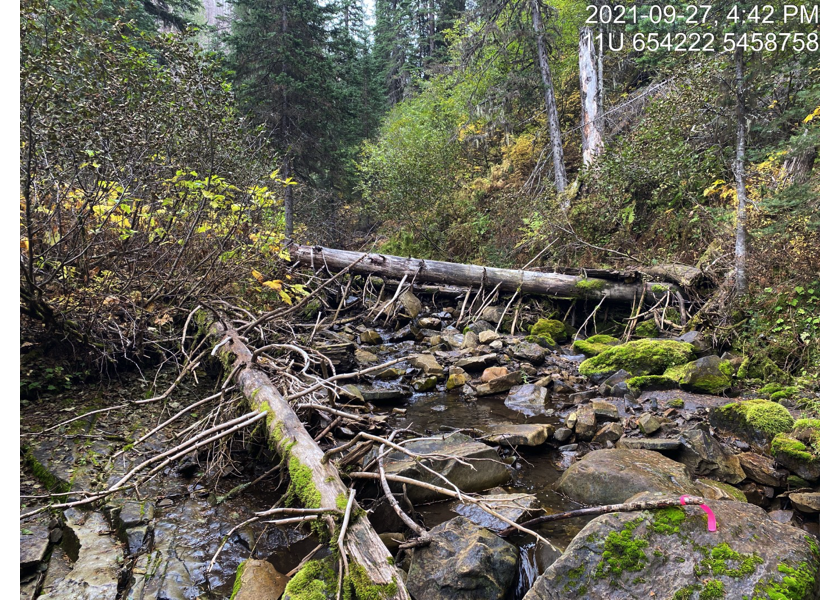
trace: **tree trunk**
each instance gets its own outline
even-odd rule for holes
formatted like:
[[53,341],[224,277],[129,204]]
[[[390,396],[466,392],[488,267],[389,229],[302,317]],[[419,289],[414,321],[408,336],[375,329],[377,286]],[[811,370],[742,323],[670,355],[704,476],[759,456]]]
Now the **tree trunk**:
[[[556,190],[561,193],[566,189],[567,179],[564,164],[562,142],[553,84],[544,37],[544,28],[540,14],[538,0],[531,0],[532,21],[537,43],[538,61],[544,87],[548,125],[554,168]],[[562,207],[565,211],[569,208],[569,200],[565,198]]]
[[580,29],[579,48],[579,61],[580,89],[582,112],[582,143],[583,165],[589,165],[600,152],[602,147],[602,130],[601,115],[599,111],[600,104],[599,93],[600,89],[595,61],[595,50],[592,31],[589,27]]
[[483,284],[486,289],[493,289],[498,285],[501,292],[513,292],[518,289],[521,294],[539,294],[565,298],[588,298],[599,299],[605,296],[608,300],[628,303],[636,301],[643,293],[648,300],[660,299],[664,291],[677,289],[667,283],[626,282],[561,274],[496,268],[377,254],[370,254],[366,257],[363,253],[332,249],[315,246],[295,246],[290,247],[291,260],[317,269],[324,265],[334,270],[341,270],[358,261],[350,270],[355,273],[400,279],[407,273],[415,283],[440,283],[449,285],[478,287]]
[[745,97],[744,70],[744,62],[743,49],[738,47],[735,52],[736,93],[737,99],[737,136],[736,155],[734,167],[737,201],[735,252],[735,292],[737,296],[743,295],[747,288],[746,259],[747,258],[746,205],[745,159],[747,128]]
[[[231,338],[229,342],[220,348],[219,353],[223,361],[228,357],[233,359],[231,368],[236,369],[239,364],[244,366],[236,377],[237,383],[253,410],[269,410],[268,424],[269,436],[279,456],[286,460],[296,493],[305,492],[310,501],[319,497],[318,507],[312,505],[307,508],[329,508],[341,514],[338,503],[340,497],[346,501],[348,490],[341,480],[339,471],[329,462],[322,464],[323,452],[310,436],[292,408],[272,384],[270,378],[251,362],[252,354],[235,331],[215,322],[212,329],[219,339]],[[409,595],[395,567],[391,563],[391,555],[371,525],[365,513],[361,512],[346,532],[345,547],[352,563],[362,568],[372,583],[380,587],[374,591],[382,593],[377,597],[398,600],[409,600]],[[332,535],[337,525],[335,520],[328,518],[327,523]],[[317,496],[309,486],[311,482]]]

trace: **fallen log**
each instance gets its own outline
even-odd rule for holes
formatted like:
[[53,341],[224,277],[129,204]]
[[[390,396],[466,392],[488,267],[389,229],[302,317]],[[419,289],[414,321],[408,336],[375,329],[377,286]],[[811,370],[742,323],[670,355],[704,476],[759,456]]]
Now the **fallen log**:
[[290,246],[291,259],[318,269],[325,265],[330,269],[343,269],[352,265],[351,272],[399,279],[407,274],[415,283],[422,282],[477,287],[483,284],[486,290],[497,288],[504,293],[519,290],[521,294],[539,294],[565,298],[589,298],[597,300],[604,299],[619,302],[632,302],[644,294],[647,301],[655,301],[668,291],[678,291],[673,284],[652,282],[626,282],[564,274],[497,268],[465,264],[409,258],[380,254],[369,254],[325,248],[318,246]]
[[[223,342],[218,349],[218,355],[237,373],[236,382],[253,409],[267,410],[269,437],[277,453],[286,464],[290,477],[290,490],[305,508],[325,508],[335,511],[336,515],[344,514],[348,501],[348,489],[341,481],[339,472],[330,462],[322,463],[323,452],[306,430],[294,410],[273,385],[268,376],[252,363],[252,353],[234,329],[215,322],[210,330]],[[345,576],[360,596],[374,592],[379,599],[409,600],[409,595],[396,569],[391,563],[391,555],[371,525],[363,510],[354,512],[355,519],[344,533],[343,544],[350,562]],[[324,518],[331,536],[337,535],[339,526],[331,515]]]
[[645,267],[640,267],[639,271],[655,278],[674,283],[684,288],[696,288],[705,280],[705,274],[701,270],[693,266],[675,263],[670,263]]

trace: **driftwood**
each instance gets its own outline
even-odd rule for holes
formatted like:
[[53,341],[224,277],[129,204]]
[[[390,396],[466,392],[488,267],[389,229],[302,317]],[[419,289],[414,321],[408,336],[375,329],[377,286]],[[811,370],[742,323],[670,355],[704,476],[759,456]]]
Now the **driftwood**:
[[[339,508],[339,497],[346,502],[349,490],[341,481],[339,471],[329,462],[322,463],[323,452],[306,430],[294,410],[273,385],[269,377],[252,363],[252,353],[234,330],[217,323],[213,325],[213,333],[221,340],[228,340],[217,350],[223,359],[232,358],[232,368],[242,365],[236,376],[236,382],[253,410],[268,410],[269,437],[279,455],[287,461],[295,494],[304,496],[303,502],[318,502],[318,506],[311,506],[307,508],[327,508],[339,514],[346,512]],[[381,598],[409,600],[409,595],[396,569],[390,562],[391,556],[366,517],[362,512],[347,529],[343,537],[343,546],[351,563],[348,575],[354,576],[354,565],[362,569],[371,583],[380,586]],[[342,525],[327,515],[324,520],[333,535]]]
[[399,279],[408,274],[416,282],[434,283],[458,286],[471,286],[508,292],[519,290],[521,294],[539,294],[565,298],[588,298],[631,303],[643,294],[648,301],[654,301],[662,296],[668,290],[677,291],[670,283],[612,281],[599,278],[553,273],[485,267],[481,266],[401,257],[381,254],[369,254],[325,248],[318,246],[291,246],[290,251],[293,260],[299,260],[302,264],[325,265],[330,269],[347,269],[358,274],[368,274]]

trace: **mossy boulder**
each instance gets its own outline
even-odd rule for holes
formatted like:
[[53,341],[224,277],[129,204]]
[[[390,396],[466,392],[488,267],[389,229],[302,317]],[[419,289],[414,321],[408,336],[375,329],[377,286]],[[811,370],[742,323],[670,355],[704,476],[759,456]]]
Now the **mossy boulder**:
[[819,458],[820,444],[820,422],[816,419],[800,419],[795,422],[791,432],[777,434],[771,444],[771,453],[778,463],[804,479],[814,482],[819,480],[820,474],[820,462]]
[[777,383],[769,383],[758,390],[758,394],[775,402],[779,402],[785,404],[784,400],[792,400],[798,396],[801,390],[796,386],[787,386]]
[[639,390],[663,390],[674,389],[679,387],[676,380],[665,375],[645,375],[631,378],[627,380],[627,385],[632,388]]
[[598,355],[611,347],[621,344],[620,340],[611,336],[602,334],[589,337],[584,340],[576,340],[573,344],[573,349],[590,358]]
[[740,365],[737,372],[737,378],[742,380],[749,379],[758,379],[767,382],[774,382],[786,384],[790,381],[790,376],[785,372],[769,358],[753,357],[748,357]]
[[637,325],[634,330],[634,336],[641,338],[655,338],[659,336],[660,331],[658,326],[655,321],[651,319],[642,322]]
[[567,325],[563,322],[558,320],[541,318],[535,324],[530,327],[530,335],[542,337],[552,340],[555,343],[564,343],[569,337]]
[[717,356],[710,355],[683,365],[672,367],[665,371],[663,377],[676,381],[682,389],[692,392],[707,394],[721,394],[732,387],[733,368],[730,362],[721,359]]
[[[819,598],[819,552],[817,540],[803,531],[772,521],[761,508],[747,503],[728,500],[708,500],[707,504],[717,516],[717,531],[708,532],[706,515],[699,506],[692,506],[602,515],[594,519],[582,529],[559,558],[539,577],[526,595],[525,600],[567,600],[573,598],[600,600],[619,598],[654,598],[692,600],[763,598],[810,600]],[[645,492],[632,497],[630,501],[675,499],[679,496]]]
[[755,399],[731,403],[711,410],[709,421],[711,425],[723,431],[736,436],[755,446],[762,447],[767,447],[777,434],[790,432],[794,426],[794,421],[789,411],[782,405],[763,399]]
[[661,375],[669,368],[687,363],[694,358],[694,349],[691,344],[667,340],[642,339],[611,347],[598,355],[582,362],[579,368],[581,374],[592,377],[606,377],[622,368],[634,376],[653,375]]

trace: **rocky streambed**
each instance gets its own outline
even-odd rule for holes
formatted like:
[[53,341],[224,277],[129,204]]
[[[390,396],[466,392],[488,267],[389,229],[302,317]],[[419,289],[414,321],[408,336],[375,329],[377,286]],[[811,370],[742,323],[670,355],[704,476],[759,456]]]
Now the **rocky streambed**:
[[[698,505],[571,518],[533,526],[541,539],[519,532],[501,538],[498,533],[510,525],[475,506],[414,485],[390,484],[403,509],[431,533],[431,544],[410,549],[398,549],[411,534],[384,499],[376,481],[356,480],[360,502],[403,573],[415,600],[555,598],[816,598],[819,594],[819,423],[792,392],[772,402],[770,393],[727,397],[751,384],[749,358],[715,355],[696,331],[677,339],[644,338],[625,343],[605,335],[569,343],[565,324],[544,319],[533,323],[528,336],[498,333],[503,307],[489,307],[465,330],[457,324],[454,307],[428,307],[408,292],[401,297],[402,327],[379,329],[355,323],[334,327],[322,350],[348,371],[406,358],[343,386],[348,402],[366,406],[377,430],[409,429],[419,439],[402,444],[408,452],[447,458],[417,460],[395,451],[385,459],[385,471],[428,483],[451,482],[463,492],[478,494],[508,521],[518,522],[588,506],[693,495],[704,497],[717,519],[717,531],[709,531],[706,513]],[[212,570],[206,569],[228,531],[258,511],[272,507],[282,495],[282,481],[270,477],[227,500],[225,494],[272,468],[269,457],[260,455],[258,439],[242,440],[234,459],[217,468],[205,455],[181,462],[132,493],[116,496],[96,510],[72,509],[21,523],[21,597],[162,599],[331,597],[330,572],[298,565],[319,544],[306,525],[275,526],[256,523],[237,530],[224,545]],[[38,505],[45,489],[94,489],[131,467],[108,459],[158,416],[145,408],[106,413],[59,434],[33,435],[59,419],[41,403],[28,412],[42,416],[24,421],[26,466],[21,473],[22,512]],[[359,430],[346,423],[332,428],[322,443],[326,449],[346,442]],[[309,557],[310,565],[330,563],[330,550],[325,546]],[[171,412],[202,394],[197,388],[168,408]],[[162,433],[147,451],[163,448],[172,440]],[[362,454],[351,471],[367,462]]]

